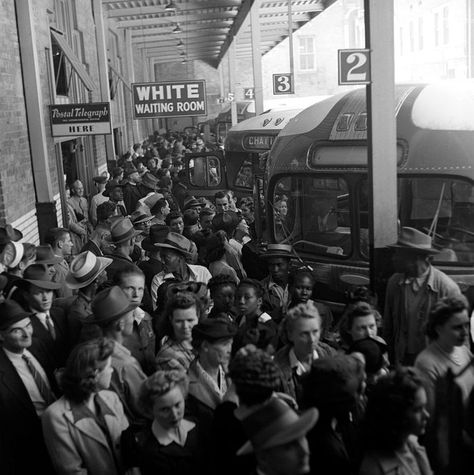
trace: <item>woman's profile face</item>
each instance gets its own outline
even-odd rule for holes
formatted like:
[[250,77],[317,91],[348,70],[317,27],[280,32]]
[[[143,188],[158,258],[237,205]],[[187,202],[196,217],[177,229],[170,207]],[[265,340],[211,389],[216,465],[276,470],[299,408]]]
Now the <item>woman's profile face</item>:
[[192,329],[198,322],[197,308],[193,305],[192,307],[185,309],[175,309],[172,313],[171,320],[171,324],[173,331],[174,336],[174,340],[179,343],[192,340]]
[[467,310],[463,310],[463,311],[455,313],[442,325],[436,326],[437,340],[442,346],[447,348],[449,347],[462,346],[466,341],[469,331],[469,316]]
[[111,356],[106,361],[105,365],[99,371],[97,375],[97,385],[98,391],[108,389],[110,385],[113,371],[111,364]]
[[172,389],[163,395],[156,398],[153,407],[153,415],[155,420],[166,430],[172,429],[178,427],[184,416],[185,404],[183,395],[180,387],[175,385]]
[[230,360],[233,339],[227,339],[225,340],[221,340],[214,342],[209,342],[205,345],[203,345],[201,351],[205,351],[207,356],[208,361],[215,367],[222,366],[226,371]]
[[420,387],[416,392],[412,406],[408,409],[407,414],[407,419],[408,425],[409,435],[413,435],[420,436],[424,434],[426,429],[426,425],[429,418],[429,414],[427,410],[427,397],[426,392],[424,388]]

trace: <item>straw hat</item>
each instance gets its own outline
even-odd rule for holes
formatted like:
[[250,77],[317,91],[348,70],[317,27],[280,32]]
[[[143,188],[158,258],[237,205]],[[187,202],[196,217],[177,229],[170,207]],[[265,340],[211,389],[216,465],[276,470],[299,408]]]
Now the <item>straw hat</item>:
[[293,249],[291,245],[283,244],[268,244],[267,249],[264,253],[262,257],[266,259],[274,257],[281,257],[290,259],[294,257]]
[[1,262],[6,266],[13,269],[18,266],[22,259],[24,254],[24,248],[23,244],[13,241],[9,241],[5,246],[1,254]]
[[84,251],[76,256],[71,263],[70,270],[65,279],[67,286],[72,289],[84,288],[93,282],[113,261],[111,258],[99,257],[89,251]]

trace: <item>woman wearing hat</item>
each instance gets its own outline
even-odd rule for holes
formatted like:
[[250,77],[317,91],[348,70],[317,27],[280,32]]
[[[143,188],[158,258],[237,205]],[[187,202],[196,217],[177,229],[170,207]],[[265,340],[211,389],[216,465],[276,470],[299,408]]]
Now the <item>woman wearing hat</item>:
[[137,431],[130,428],[122,435],[122,444],[125,461],[128,467],[139,467],[141,475],[155,475],[159,474],[180,475],[199,475],[204,472],[202,466],[203,454],[199,427],[195,422],[184,417],[185,413],[185,400],[188,389],[188,379],[184,370],[171,370],[169,371],[158,371],[148,378],[141,387],[140,397],[142,406],[149,416],[153,418],[153,422],[144,428]]
[[64,395],[47,409],[42,418],[44,438],[57,475],[71,475],[81,473],[92,475],[119,475],[124,473],[119,449],[120,435],[129,425],[119,398],[116,393],[108,390],[112,375],[111,357],[114,345],[111,340],[100,338],[80,344],[72,352],[61,375],[61,385]]
[[200,305],[199,301],[194,293],[184,291],[176,294],[172,297],[165,310],[165,326],[163,330],[164,336],[161,347],[156,356],[157,361],[165,359],[176,359],[186,371],[195,357],[192,346],[192,329],[198,323],[200,315]]
[[359,473],[361,475],[386,475],[394,473],[401,475],[432,475],[432,471],[424,448],[419,445],[417,438],[424,434],[429,416],[427,409],[427,396],[419,374],[412,368],[400,368],[378,380],[368,400],[365,423],[365,436],[364,440],[366,451]]
[[209,428],[216,408],[223,400],[227,390],[226,374],[230,359],[233,339],[237,330],[233,323],[223,319],[204,319],[192,328],[192,343],[196,356],[189,369],[188,374],[190,380],[188,408],[193,415],[204,425]]

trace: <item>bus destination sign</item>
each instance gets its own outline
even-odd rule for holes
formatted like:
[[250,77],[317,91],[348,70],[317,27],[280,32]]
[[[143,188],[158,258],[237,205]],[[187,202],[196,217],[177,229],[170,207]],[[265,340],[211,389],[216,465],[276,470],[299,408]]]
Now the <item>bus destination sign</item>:
[[198,116],[207,115],[206,89],[204,80],[196,80],[192,81],[171,82],[149,83],[132,83],[133,109],[135,119],[176,117],[189,116]]
[[247,150],[268,150],[272,147],[275,137],[274,135],[246,135],[243,139],[243,148]]

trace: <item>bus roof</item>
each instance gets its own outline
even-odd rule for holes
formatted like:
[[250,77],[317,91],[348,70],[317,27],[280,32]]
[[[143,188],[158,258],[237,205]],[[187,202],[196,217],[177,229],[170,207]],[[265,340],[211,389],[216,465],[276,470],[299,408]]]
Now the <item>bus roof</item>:
[[[397,85],[395,89],[399,170],[408,173],[430,173],[474,176],[472,153],[474,149],[474,80],[449,81],[427,85]],[[309,107],[296,116],[279,134],[270,152],[269,169],[270,174],[292,171],[307,171],[316,169],[351,168],[361,169],[366,168],[367,120],[365,88],[359,88],[333,97]],[[345,146],[344,154],[336,152],[335,146]],[[348,145],[354,146],[354,160],[349,152]],[[318,160],[314,160],[315,149],[318,149]]]

